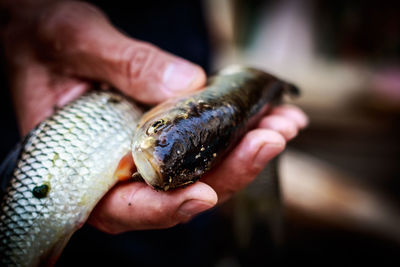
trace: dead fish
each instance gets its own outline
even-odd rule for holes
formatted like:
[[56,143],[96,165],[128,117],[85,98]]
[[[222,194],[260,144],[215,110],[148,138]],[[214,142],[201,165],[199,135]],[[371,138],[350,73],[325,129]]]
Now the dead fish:
[[163,103],[146,113],[141,119],[132,144],[132,153],[138,172],[147,183],[157,189],[167,190],[193,183],[220,160],[237,142],[248,130],[255,126],[256,122],[274,105],[280,102],[283,93],[296,95],[300,92],[296,87],[260,70],[238,66],[231,66],[209,80],[207,87],[202,91]]
[[93,208],[100,199],[118,180],[124,167],[133,165],[125,155],[130,152],[131,139],[143,110],[120,94],[109,91],[93,91],[61,109],[52,116],[41,123],[31,132],[3,164],[1,177],[3,181],[1,189],[3,195],[0,208],[0,266],[22,266],[53,265],[72,234],[84,224]]

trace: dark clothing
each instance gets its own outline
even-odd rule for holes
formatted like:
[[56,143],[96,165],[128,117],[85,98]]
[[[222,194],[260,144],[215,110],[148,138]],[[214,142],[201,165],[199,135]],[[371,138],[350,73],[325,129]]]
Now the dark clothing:
[[197,0],[193,1],[181,0],[165,1],[161,0],[131,1],[100,1],[92,0],[91,2],[102,9],[108,16],[113,24],[123,32],[135,39],[146,41],[158,46],[164,50],[198,64],[207,70],[209,69],[210,59],[210,45],[203,14],[203,8],[202,1]]

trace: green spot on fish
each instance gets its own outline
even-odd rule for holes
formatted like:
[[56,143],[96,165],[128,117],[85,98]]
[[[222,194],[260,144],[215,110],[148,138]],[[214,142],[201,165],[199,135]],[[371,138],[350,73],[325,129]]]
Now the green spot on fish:
[[46,197],[48,194],[50,187],[49,189],[49,185],[45,184],[44,184],[37,186],[33,188],[32,192],[35,197],[40,199]]

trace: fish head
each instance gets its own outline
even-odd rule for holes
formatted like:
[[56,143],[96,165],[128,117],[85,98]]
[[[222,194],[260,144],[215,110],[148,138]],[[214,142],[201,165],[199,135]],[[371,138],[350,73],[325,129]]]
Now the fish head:
[[166,152],[170,143],[164,134],[173,126],[173,122],[176,114],[172,112],[167,113],[163,111],[170,108],[175,103],[167,102],[158,106],[154,109],[144,115],[138,125],[132,144],[132,155],[138,171],[145,182],[156,189],[169,190],[168,182],[163,174],[163,168],[165,164],[165,156],[170,152]]
[[[151,110],[143,116],[138,125],[132,144],[132,155],[139,174],[145,182],[154,188],[164,191],[190,184],[200,178],[200,177],[208,167],[209,159],[201,155],[208,152],[201,144],[203,128],[199,123],[198,111],[194,112],[190,107],[198,100],[189,95],[176,101],[174,100],[167,101]],[[211,158],[213,153],[209,153]]]

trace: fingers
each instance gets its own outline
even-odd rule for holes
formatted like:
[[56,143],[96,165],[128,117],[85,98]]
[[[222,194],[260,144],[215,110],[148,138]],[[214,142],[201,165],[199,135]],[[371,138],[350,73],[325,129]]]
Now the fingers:
[[246,135],[239,144],[218,167],[213,170],[201,180],[211,186],[218,194],[219,201],[223,201],[230,197],[233,194],[243,188],[255,178],[257,174],[261,171],[270,160],[281,152],[282,152],[285,147],[285,139],[278,133],[274,131],[266,129],[256,129],[246,134]]
[[294,106],[288,105],[283,105],[273,109],[269,115],[263,118],[260,122],[258,126],[259,128],[270,129],[275,131],[281,134],[287,141],[293,138],[297,135],[299,130],[307,126],[308,122],[308,118],[306,114],[300,109]]
[[298,128],[296,124],[293,120],[289,119],[284,116],[280,115],[270,115],[261,120],[258,127],[260,128],[269,129],[273,130],[281,134],[286,140],[289,140],[298,134]]
[[114,28],[99,10],[86,3],[78,2],[61,2],[48,11],[42,16],[40,30],[40,39],[49,49],[43,52],[51,59],[57,58],[51,62],[60,62],[55,68],[73,75],[107,82],[120,89],[125,93],[145,103],[157,103],[182,92],[194,90],[202,86],[206,79],[204,71],[198,66],[161,50],[153,45],[128,38]]
[[275,115],[282,116],[289,120],[290,120],[295,123],[296,126],[300,129],[305,128],[308,124],[308,118],[306,114],[299,108],[295,106],[291,105],[283,105],[276,107],[271,111],[270,115]]
[[197,214],[214,206],[217,201],[217,196],[214,190],[206,184],[199,182],[187,187],[169,192],[156,191],[145,184],[137,183],[126,183],[120,184],[113,188],[101,201],[96,207],[89,218],[89,222],[100,230],[110,233],[118,233],[131,230],[152,229],[169,228],[179,223],[187,221]]
[[223,162],[201,180],[214,188],[218,195],[219,201],[224,201],[232,195],[243,188],[254,179],[270,160],[283,151],[287,141],[295,137],[300,129],[304,128],[308,123],[308,119],[304,112],[295,106],[283,105],[273,109],[270,115],[264,117],[260,122],[257,129],[248,132],[239,144],[228,156]]

